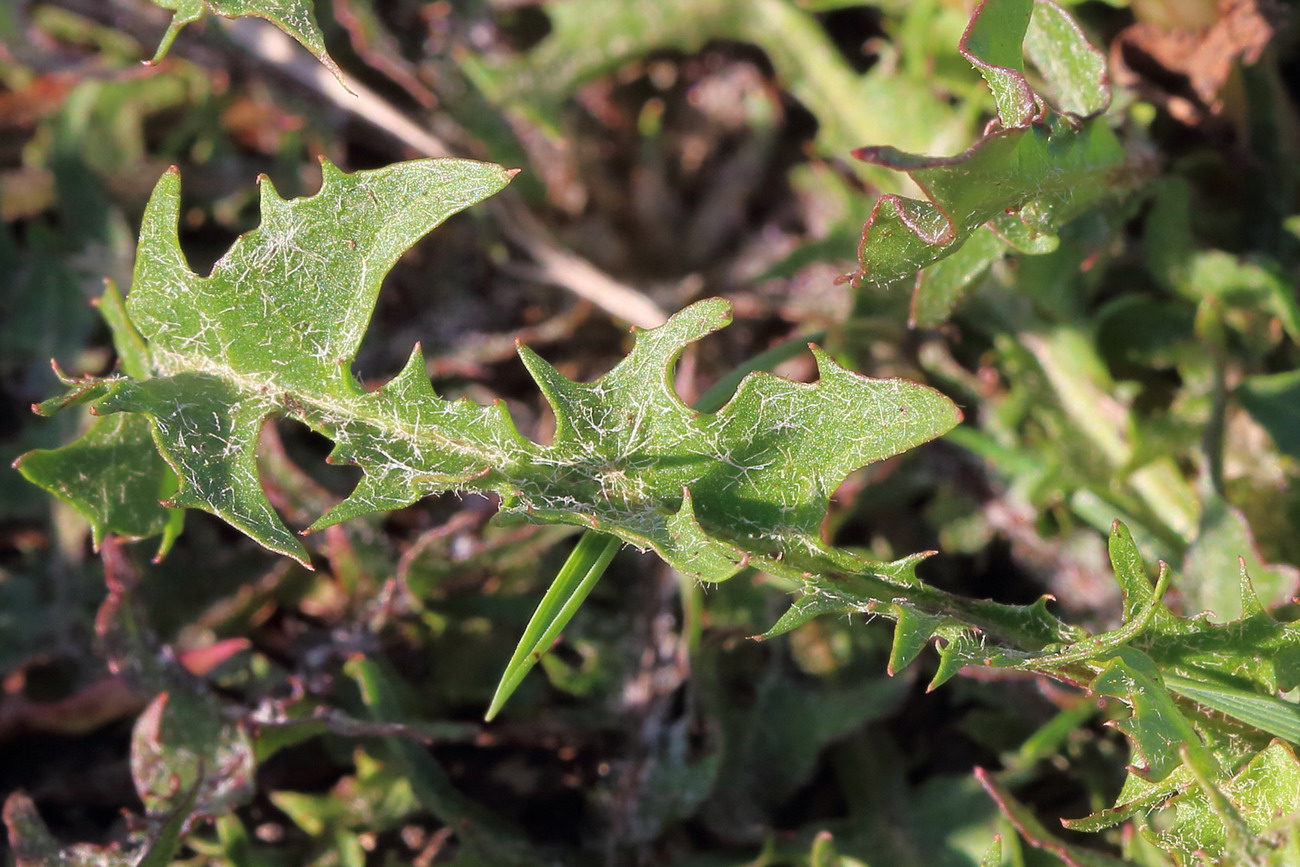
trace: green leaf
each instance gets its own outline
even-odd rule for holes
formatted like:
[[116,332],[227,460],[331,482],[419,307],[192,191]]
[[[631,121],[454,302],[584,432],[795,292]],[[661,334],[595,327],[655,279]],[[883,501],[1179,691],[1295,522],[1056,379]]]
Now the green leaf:
[[1145,654],[1126,648],[1105,665],[1091,685],[1093,692],[1118,698],[1131,708],[1131,717],[1113,722],[1114,726],[1128,737],[1134,748],[1136,772],[1156,783],[1162,781],[1180,765],[1180,749],[1202,756],[1209,765],[1215,764],[1190,723],[1176,706],[1164,685],[1156,665]]
[[165,57],[178,33],[187,25],[210,13],[229,18],[256,17],[270,21],[305,47],[342,82],[341,72],[326,50],[323,37],[315,16],[312,0],[152,0],[158,5],[174,12],[173,18],[151,62],[157,64]]
[[1083,118],[1099,115],[1109,107],[1111,98],[1105,54],[1091,44],[1076,21],[1056,3],[1045,0],[1037,0],[1025,34],[1023,47],[1027,56],[1042,74],[1047,87],[1049,101],[1057,111]]
[[164,508],[159,502],[174,494],[178,479],[156,451],[147,420],[138,416],[117,415],[96,418],[83,437],[61,448],[28,452],[14,463],[25,478],[68,503],[91,524],[94,543],[97,549],[109,532],[132,540],[162,535],[158,556],[165,554],[183,526],[183,510]]
[[1300,704],[1278,698],[1238,689],[1208,684],[1174,674],[1165,674],[1164,679],[1166,684],[1172,691],[1191,699],[1201,705],[1246,723],[1262,731],[1300,745]]
[[366,474],[351,496],[314,523],[313,531],[357,515],[402,507],[428,494],[452,489],[501,493],[504,512],[531,520],[584,525],[658,552],[683,574],[721,581],[748,563],[795,577],[820,565],[875,572],[880,563],[833,554],[817,538],[830,494],[848,473],[946,432],[961,416],[951,401],[929,388],[899,380],[872,380],[851,373],[814,348],[821,381],[810,386],[755,372],[744,379],[733,399],[715,414],[697,414],[684,406],[671,385],[672,365],[684,346],[729,322],[729,307],[723,300],[700,301],[655,330],[637,333],[632,355],[595,383],[573,383],[525,347],[520,356],[556,412],[554,443],[543,447],[520,436],[501,403],[488,407],[442,400],[432,391],[418,347],[401,373],[377,392],[362,391],[349,371],[384,273],[400,253],[444,218],[502,188],[511,174],[491,164],[430,159],[347,176],[326,163],[321,193],[286,203],[263,181],[263,224],[237,241],[205,279],[189,271],[175,237],[180,179],[171,172],[160,181],[146,213],[128,313],[148,345],[153,377],[105,379],[94,411],[144,413],[152,423],[156,443],[182,482],[169,505],[205,508],[270,548],[305,560],[305,551],[270,507],[258,481],[253,452],[262,423],[273,416],[296,418],[336,441],[331,461],[360,464]]
[[[617,540],[588,531],[571,553],[534,613],[503,675],[485,716],[486,721],[492,720],[529,671],[543,656],[604,572],[617,549]],[[714,412],[726,405],[746,375],[752,372],[768,370],[805,349],[807,341],[796,338],[769,349],[720,379],[695,404],[696,410]]]
[[[501,188],[510,176],[500,168],[479,163],[427,161],[350,177],[327,164],[321,193],[292,203],[278,198],[268,180],[263,187],[263,221],[259,228],[240,239],[206,279],[190,273],[175,238],[180,178],[173,172],[162,177],[146,214],[128,312],[147,344],[154,378],[113,380],[112,393],[95,408],[102,413],[128,409],[150,413],[159,449],[183,481],[169,506],[203,506],[271,548],[305,560],[305,551],[274,514],[257,481],[254,451],[262,420],[298,400],[294,393],[303,385],[315,392],[317,416],[337,416],[332,402],[373,403],[357,386],[345,364],[356,352],[383,275],[400,253],[446,217]],[[375,413],[396,412],[387,423],[396,439],[418,423],[419,413],[403,413],[392,385]],[[434,407],[467,424],[495,411],[444,404]],[[466,472],[467,458],[451,456],[437,469]]]
[[1024,128],[1043,113],[1038,98],[1026,80],[1022,46],[1035,5],[1034,0],[996,0],[982,3],[972,17],[959,47],[960,52],[974,65],[985,79],[993,94],[1001,125],[1005,128]]
[[1293,279],[1284,269],[1266,257],[1242,258],[1217,249],[1192,253],[1185,260],[1185,278],[1177,284],[1180,291],[1190,297],[1208,301],[1218,301],[1227,306],[1250,311],[1266,310],[1276,318],[1293,341],[1300,342],[1300,302],[1297,298]]
[[[1198,847],[1229,854],[1229,863],[1244,863],[1262,852],[1260,864],[1284,864],[1297,844],[1288,827],[1279,832],[1277,848],[1255,852],[1252,841],[1262,833],[1249,817],[1254,807],[1241,801],[1247,783],[1234,784],[1233,768],[1279,761],[1279,745],[1294,763],[1290,748],[1277,741],[1261,759],[1262,734],[1294,739],[1300,732],[1300,707],[1278,695],[1300,683],[1300,628],[1273,619],[1255,594],[1248,573],[1236,563],[1239,620],[1217,624],[1204,615],[1191,619],[1176,616],[1161,599],[1169,570],[1161,564],[1161,580],[1154,589],[1130,533],[1117,522],[1110,539],[1112,565],[1124,594],[1125,624],[1113,633],[1130,632],[1125,646],[1103,649],[1105,636],[1076,643],[1081,649],[1098,642],[1092,691],[1117,697],[1132,709],[1129,718],[1113,722],[1132,741],[1135,765],[1113,807],[1065,824],[1075,830],[1098,831],[1163,809],[1153,840],[1167,850],[1182,852],[1187,858]],[[1267,860],[1279,851],[1287,853],[1281,861]],[[1289,771],[1277,777],[1288,786]],[[1127,625],[1141,621],[1140,629],[1126,629]],[[1027,667],[1046,661],[1045,654]]]
[[[1241,616],[1231,622],[1217,623],[1202,615],[1192,619],[1176,616],[1160,598],[1160,590],[1167,579],[1162,565],[1162,580],[1154,590],[1128,528],[1117,522],[1110,538],[1111,561],[1124,595],[1125,624],[1141,620],[1142,627],[1129,636],[1128,643],[1140,657],[1125,656],[1123,660],[1151,673],[1144,660],[1151,660],[1167,688],[1196,702],[1206,697],[1205,706],[1277,736],[1288,737],[1289,714],[1277,694],[1300,685],[1300,631],[1294,623],[1282,623],[1273,618],[1256,596],[1248,573],[1237,562],[1232,564],[1240,599],[1234,604]],[[1104,662],[1109,651],[1098,646],[1095,659]],[[1097,638],[1078,643],[1081,648]],[[1151,693],[1146,696],[1155,702],[1158,697]],[[1110,677],[1117,681],[1121,676],[1118,672]]]
[[903,670],[916,658],[931,638],[942,621],[940,617],[900,607],[897,611],[896,623],[886,672],[893,675]]
[[[1295,623],[1278,622],[1261,604],[1246,573],[1237,561],[1231,564],[1238,588],[1240,617],[1230,622],[1218,623],[1201,614],[1194,618],[1178,617],[1159,597],[1166,580],[1162,566],[1162,581],[1153,588],[1130,531],[1117,521],[1109,539],[1112,565],[1124,596],[1124,623],[1142,622],[1139,630],[1120,628],[1109,634],[1130,633],[1125,644],[1154,663],[1163,679],[1180,684],[1189,681],[1197,685],[1191,689],[1223,688],[1226,692],[1243,691],[1271,699],[1300,685],[1300,630]],[[1097,663],[1106,662],[1118,646],[1105,640],[1105,635],[1079,641],[1078,649],[1094,646]],[[1046,652],[1026,661],[1027,666],[1050,664],[1051,654]],[[1124,657],[1125,662],[1133,664],[1134,658]],[[1137,667],[1148,670],[1144,662]]]
[[[964,153],[953,157],[920,156],[889,147],[862,147],[853,153],[871,164],[907,173],[928,198],[924,201],[890,194],[879,198],[865,226],[859,248],[860,268],[851,278],[855,286],[887,286],[957,252],[987,222],[1008,241],[1029,252],[1046,252],[1056,247],[1050,227],[1067,221],[1119,185],[1125,153],[1104,121],[1079,119],[1099,113],[1110,103],[1103,60],[1066,13],[1055,5],[1031,0],[1000,0],[980,4],[959,46],[962,53],[986,78],[999,112],[998,124]],[[932,324],[947,313],[962,289],[994,256],[992,241],[982,239],[983,247],[926,292],[921,282],[913,302],[913,320]],[[1044,60],[1039,69],[1057,91],[1061,114],[1051,112],[1025,78],[1025,48]]]
[[1102,121],[1087,122],[1078,130],[1058,117],[1048,123],[991,132],[957,157],[933,157],[908,154],[891,147],[861,148],[853,153],[867,162],[907,173],[929,196],[927,202],[888,194],[877,201],[865,227],[859,249],[860,270],[851,277],[855,285],[886,286],[956,252],[979,227],[1007,211],[1029,210],[1050,213],[1052,221],[1059,224],[1108,193],[1118,180],[1124,152],[1111,130]]

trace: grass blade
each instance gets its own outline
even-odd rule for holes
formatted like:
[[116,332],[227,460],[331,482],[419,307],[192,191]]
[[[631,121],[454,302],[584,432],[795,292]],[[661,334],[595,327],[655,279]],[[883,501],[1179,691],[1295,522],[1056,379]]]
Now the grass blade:
[[1300,705],[1280,699],[1255,693],[1227,688],[1198,681],[1171,673],[1164,673],[1163,678],[1167,687],[1172,691],[1204,706],[1295,744],[1300,744]]
[[589,531],[580,540],[539,604],[504,671],[485,717],[490,722],[514,691],[567,624],[600,578],[620,546],[618,538]]

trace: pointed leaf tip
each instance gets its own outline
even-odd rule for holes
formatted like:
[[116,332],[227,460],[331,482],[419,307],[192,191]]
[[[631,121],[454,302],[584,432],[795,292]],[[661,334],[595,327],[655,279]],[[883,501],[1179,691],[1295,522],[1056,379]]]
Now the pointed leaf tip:
[[891,677],[900,672],[913,662],[934,635],[936,627],[943,621],[941,617],[920,612],[912,608],[893,605],[896,621],[887,668],[887,672]]

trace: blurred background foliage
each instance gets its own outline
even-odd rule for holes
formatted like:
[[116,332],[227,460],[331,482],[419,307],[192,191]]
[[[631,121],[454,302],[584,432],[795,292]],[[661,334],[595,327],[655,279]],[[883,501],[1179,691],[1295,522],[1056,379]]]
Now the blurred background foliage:
[[[1293,6],[1274,2],[1085,2],[1067,5],[1109,57],[1115,100],[1108,117],[1126,146],[1126,175],[1101,205],[1063,227],[1051,252],[994,256],[961,276],[962,303],[936,328],[908,328],[910,285],[856,290],[835,278],[853,271],[861,226],[879,193],[918,194],[905,176],[849,158],[863,144],[956,155],[976,139],[995,109],[981,78],[955,51],[972,6],[959,0],[863,3],[836,0],[321,0],[316,15],[353,95],[264,22],[210,20],[182,31],[166,61],[146,67],[170,14],[144,0],[20,0],[0,7],[0,450],[5,458],[70,439],[73,415],[38,421],[26,409],[52,391],[51,357],[73,374],[108,372],[115,362],[107,331],[90,305],[107,277],[129,287],[134,235],[150,187],[169,164],[185,173],[182,243],[201,272],[257,220],[254,177],[266,173],[285,197],[315,190],[323,154],[348,171],[446,151],[525,169],[501,201],[456,218],[402,260],[387,281],[357,372],[383,382],[420,340],[441,394],[506,399],[523,432],[545,440],[552,419],[512,352],[518,335],[573,377],[595,378],[626,351],[628,322],[643,325],[699,296],[724,295],[737,306],[737,325],[689,350],[677,372],[685,400],[764,349],[818,332],[839,361],[864,373],[930,382],[964,406],[968,422],[944,440],[855,474],[839,489],[825,535],[883,558],[934,548],[922,576],[953,592],[1022,604],[1050,591],[1067,618],[1095,630],[1117,623],[1120,598],[1106,562],[1105,531],[1122,517],[1146,554],[1175,566],[1183,610],[1234,616],[1240,552],[1268,603],[1294,596],[1300,551],[1300,336],[1296,25]],[[197,511],[168,559],[112,543],[95,557],[84,521],[11,473],[0,474],[0,792],[24,789],[55,839],[108,848],[138,831],[122,815],[185,788],[195,815],[178,858],[192,865],[412,864],[976,865],[999,832],[1006,864],[1057,863],[1020,843],[970,773],[984,765],[1049,823],[1109,806],[1123,778],[1127,751],[1093,698],[1021,677],[960,679],[927,696],[928,662],[887,678],[888,628],[828,617],[762,645],[748,640],[778,618],[787,597],[758,574],[700,589],[652,559],[624,551],[554,650],[491,726],[479,722],[514,643],[575,538],[568,528],[493,525],[489,502],[443,498],[331,529],[310,540],[316,573],[276,558]],[[323,465],[324,441],[291,424],[268,430],[261,460],[273,500],[294,527],[342,497],[355,477]],[[220,768],[184,763],[187,746],[157,735],[160,718],[217,721],[194,738],[222,745]],[[1150,865],[1168,863],[1131,833],[1086,843]],[[17,804],[5,816],[29,843],[47,831]],[[816,375],[809,355],[779,366],[796,380]],[[111,863],[111,849],[85,849],[87,863]],[[146,850],[176,828],[148,828]]]

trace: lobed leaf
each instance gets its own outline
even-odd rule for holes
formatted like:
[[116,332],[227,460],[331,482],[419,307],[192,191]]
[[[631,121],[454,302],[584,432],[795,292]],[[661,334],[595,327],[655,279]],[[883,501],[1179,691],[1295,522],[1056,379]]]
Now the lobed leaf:
[[[849,472],[927,441],[951,428],[961,416],[951,401],[929,388],[900,380],[872,380],[847,371],[814,346],[821,381],[805,385],[756,371],[743,378],[730,402],[714,413],[697,413],[684,405],[671,385],[673,365],[684,346],[729,323],[729,306],[719,299],[698,302],[655,330],[637,332],[631,355],[595,383],[573,383],[525,347],[520,357],[556,413],[555,440],[544,447],[521,436],[504,407],[445,401],[433,392],[418,346],[400,374],[375,392],[362,389],[349,371],[386,271],[403,251],[447,217],[503,188],[513,174],[497,166],[462,160],[421,160],[348,176],[326,162],[319,194],[286,202],[262,179],[262,225],[240,238],[204,278],[190,271],[178,242],[179,176],[171,171],[159,181],[146,212],[126,315],[147,350],[149,376],[135,371],[74,387],[75,396],[99,414],[129,413],[147,416],[157,448],[180,481],[167,506],[201,508],[221,517],[271,549],[306,561],[306,551],[269,505],[259,483],[254,448],[267,418],[294,417],[335,441],[330,461],[357,464],[365,474],[353,493],[308,528],[315,531],[356,515],[395,509],[442,490],[498,492],[504,512],[533,521],[575,524],[600,530],[643,549],[652,548],[686,575],[718,581],[751,564],[799,579],[808,573],[853,573],[888,601],[898,594],[891,581],[923,595],[911,573],[916,558],[886,565],[825,548],[818,535],[831,493]],[[63,460],[39,481],[51,487],[66,485],[64,474],[88,471]],[[112,528],[102,513],[86,507],[101,534]]]
[[[1072,218],[1118,183],[1124,160],[1123,149],[1106,123],[1092,118],[1110,104],[1103,58],[1064,10],[1045,0],[986,0],[975,12],[961,42],[960,51],[982,73],[994,96],[999,118],[987,134],[964,153],[953,157],[920,156],[888,147],[864,147],[853,153],[868,163],[907,173],[927,197],[924,201],[890,194],[878,199],[863,230],[859,250],[859,270],[849,277],[855,286],[888,286],[956,253],[987,223],[1004,243],[1034,254],[1056,248],[1052,227]],[[966,288],[1002,250],[1003,245],[981,233],[979,247],[946,273],[917,283],[912,306],[913,324],[936,324],[948,314]],[[1030,85],[1025,74],[1025,50],[1029,50],[1056,93],[1056,112]]]
[[1129,738],[1135,754],[1134,771],[1156,783],[1162,781],[1181,764],[1180,752],[1195,752],[1201,760],[1210,765],[1215,764],[1194,729],[1175,704],[1173,698],[1166,689],[1156,666],[1149,657],[1131,649],[1125,649],[1106,663],[1090,687],[1098,694],[1117,697],[1132,709],[1130,717],[1116,721],[1112,724]]
[[[1153,587],[1132,537],[1122,524],[1116,523],[1110,539],[1111,562],[1124,595],[1125,624],[1111,634],[1128,633],[1123,647],[1097,643],[1090,686],[1095,693],[1116,697],[1131,709],[1129,717],[1111,723],[1131,740],[1135,763],[1113,807],[1065,824],[1080,831],[1098,831],[1137,817],[1162,813],[1159,830],[1148,832],[1156,844],[1194,864],[1193,851],[1244,858],[1266,832],[1277,838],[1258,853],[1261,864],[1274,862],[1271,853],[1292,851],[1295,806],[1285,802],[1294,795],[1293,747],[1276,740],[1263,750],[1260,732],[1295,742],[1300,732],[1300,705],[1279,695],[1296,687],[1300,652],[1300,628],[1274,619],[1256,597],[1246,569],[1240,568],[1240,618],[1229,623],[1213,623],[1207,615],[1180,618],[1162,600],[1169,570],[1162,563],[1161,580]],[[1031,669],[1050,660],[1045,654],[1025,665]],[[1259,784],[1262,773],[1278,786]]]

